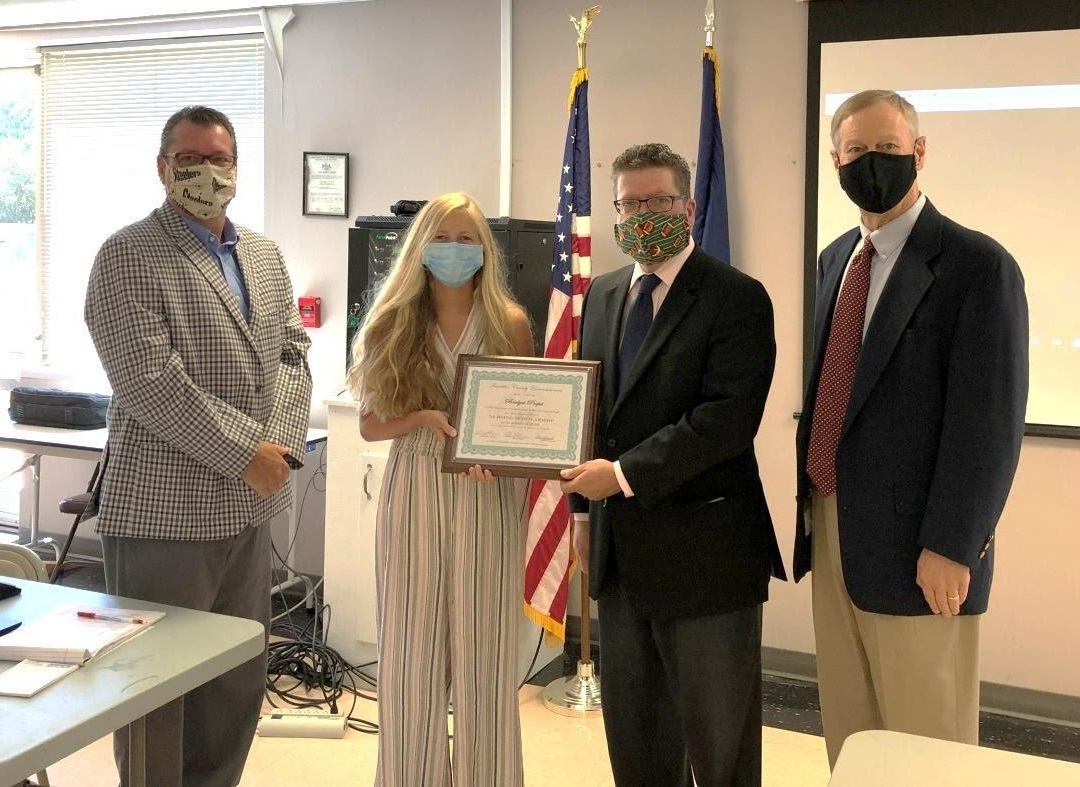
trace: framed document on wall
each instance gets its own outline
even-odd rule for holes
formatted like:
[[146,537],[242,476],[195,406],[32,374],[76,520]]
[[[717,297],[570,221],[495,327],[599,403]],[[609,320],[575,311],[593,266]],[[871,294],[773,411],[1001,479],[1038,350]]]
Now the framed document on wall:
[[303,206],[302,211],[304,215],[348,216],[348,153],[303,152]]

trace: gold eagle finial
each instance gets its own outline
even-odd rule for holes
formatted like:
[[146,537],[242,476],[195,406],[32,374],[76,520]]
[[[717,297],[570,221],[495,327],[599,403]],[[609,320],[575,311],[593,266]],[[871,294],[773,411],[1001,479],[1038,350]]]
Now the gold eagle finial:
[[586,9],[579,20],[570,15],[570,20],[577,31],[578,35],[577,42],[581,44],[585,43],[587,30],[601,10],[601,5],[598,4]]

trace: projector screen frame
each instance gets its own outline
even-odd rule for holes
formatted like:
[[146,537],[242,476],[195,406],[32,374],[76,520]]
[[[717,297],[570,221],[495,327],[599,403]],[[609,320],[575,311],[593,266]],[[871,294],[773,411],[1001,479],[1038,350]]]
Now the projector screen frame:
[[[1080,29],[1080,3],[1075,0],[1030,0],[1015,5],[985,0],[922,0],[917,4],[903,0],[816,0],[808,6],[805,217],[804,230],[803,325],[803,374],[804,388],[809,379],[813,353],[813,320],[816,282],[819,160],[819,108],[821,104],[821,49],[823,44],[867,40],[935,37],[1035,31]],[[1028,423],[1024,433],[1029,436],[1080,439],[1080,426]]]

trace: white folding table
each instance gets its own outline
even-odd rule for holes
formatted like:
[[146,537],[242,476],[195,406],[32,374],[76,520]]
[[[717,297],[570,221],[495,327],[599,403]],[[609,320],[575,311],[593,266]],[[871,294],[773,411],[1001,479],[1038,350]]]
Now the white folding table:
[[982,787],[1016,787],[1020,785],[1037,785],[1041,787],[1080,785],[1080,763],[1076,763],[884,730],[870,730],[855,733],[845,739],[828,787],[929,787],[933,785],[978,785]]
[[[166,616],[146,631],[92,661],[30,698],[0,697],[0,784],[13,784],[75,752],[107,734],[127,726],[131,742],[128,783],[133,787],[145,787],[145,715],[258,655],[265,645],[265,628],[256,621],[130,599],[39,582],[6,578],[2,581],[22,587],[22,594],[0,602],[0,620],[27,622],[58,608],[71,605],[166,610]],[[0,662],[0,672],[10,668],[15,662]]]
[[107,429],[82,430],[47,427],[13,423],[5,416],[0,421],[0,448],[22,451],[26,456],[23,464],[11,472],[5,478],[28,469],[31,475],[31,507],[28,546],[34,547],[44,543],[50,545],[58,557],[58,551],[51,541],[43,542],[39,540],[40,514],[40,469],[42,456],[49,456],[94,461],[100,456],[107,438]]

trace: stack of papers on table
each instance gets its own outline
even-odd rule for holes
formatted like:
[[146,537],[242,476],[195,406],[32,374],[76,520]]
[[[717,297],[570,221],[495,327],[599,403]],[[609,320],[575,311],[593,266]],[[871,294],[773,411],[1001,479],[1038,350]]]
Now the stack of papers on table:
[[20,628],[0,637],[0,660],[21,661],[27,659],[43,662],[82,664],[146,630],[148,626],[165,616],[165,612],[156,610],[138,610],[98,607],[64,607],[35,620],[24,623]]

